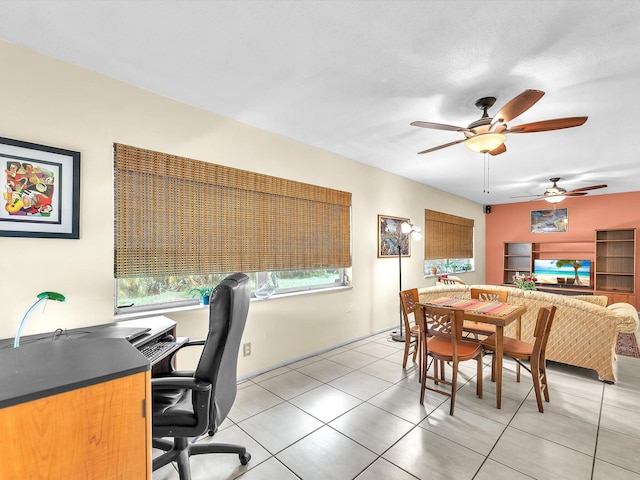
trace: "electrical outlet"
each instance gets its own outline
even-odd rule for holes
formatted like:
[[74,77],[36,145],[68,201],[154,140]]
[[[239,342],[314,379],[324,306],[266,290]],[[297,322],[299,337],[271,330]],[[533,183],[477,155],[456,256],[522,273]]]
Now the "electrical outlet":
[[247,343],[243,344],[243,356],[250,356],[251,354],[251,343]]

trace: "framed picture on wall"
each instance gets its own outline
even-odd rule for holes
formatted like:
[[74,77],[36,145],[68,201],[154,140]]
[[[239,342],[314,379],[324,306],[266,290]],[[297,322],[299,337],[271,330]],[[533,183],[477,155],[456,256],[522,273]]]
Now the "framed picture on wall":
[[398,257],[398,244],[402,239],[401,253],[403,257],[409,257],[411,254],[411,245],[410,238],[406,235],[401,235],[400,227],[403,222],[410,223],[408,218],[393,217],[384,215],[378,215],[378,258],[387,258]]
[[531,233],[551,233],[568,232],[568,208],[555,208],[557,209],[539,210],[531,211]]
[[9,237],[29,237],[79,239],[80,185],[80,152],[0,137],[0,163],[5,174],[3,192],[0,201],[0,236]]

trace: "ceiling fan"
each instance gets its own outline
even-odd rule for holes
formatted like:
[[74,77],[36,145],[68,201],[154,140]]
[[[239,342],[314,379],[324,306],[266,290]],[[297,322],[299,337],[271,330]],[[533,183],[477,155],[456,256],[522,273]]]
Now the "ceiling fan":
[[542,199],[542,198],[551,203],[559,203],[567,197],[583,196],[587,194],[588,191],[607,187],[607,185],[603,184],[579,188],[569,191],[561,187],[557,187],[557,183],[561,178],[559,177],[549,178],[553,185],[547,188],[543,194],[539,195],[528,195],[512,197],[511,198],[535,197],[534,200]]
[[512,127],[508,127],[507,123],[522,114],[542,98],[545,93],[539,90],[528,89],[507,102],[493,118],[489,116],[488,109],[492,107],[496,101],[496,97],[483,97],[475,102],[476,107],[483,111],[482,117],[465,127],[461,127],[438,123],[419,121],[412,122],[411,126],[441,130],[455,131],[464,133],[465,138],[427,149],[417,153],[422,154],[431,152],[464,142],[469,149],[478,153],[488,153],[493,156],[506,152],[506,147],[504,143],[506,134],[513,133],[530,133],[562,129],[580,126],[588,120],[587,116],[560,118],[529,123]]

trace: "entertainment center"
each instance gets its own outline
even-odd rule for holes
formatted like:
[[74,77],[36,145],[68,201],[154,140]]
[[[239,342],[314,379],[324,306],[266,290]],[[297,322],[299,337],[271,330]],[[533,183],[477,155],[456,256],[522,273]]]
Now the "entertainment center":
[[[504,244],[503,284],[513,285],[513,276],[518,273],[526,276],[536,275],[536,267],[540,270],[545,266],[544,283],[536,284],[536,289],[549,292],[570,295],[589,294],[606,295],[609,299],[609,303],[625,302],[635,305],[635,273],[636,229],[596,230],[595,240],[540,242],[533,243],[521,242],[509,242]],[[557,269],[558,274],[553,277],[552,268]],[[572,260],[576,263],[565,265],[566,260]],[[543,260],[554,260],[553,265]],[[585,280],[588,273],[589,281]]]

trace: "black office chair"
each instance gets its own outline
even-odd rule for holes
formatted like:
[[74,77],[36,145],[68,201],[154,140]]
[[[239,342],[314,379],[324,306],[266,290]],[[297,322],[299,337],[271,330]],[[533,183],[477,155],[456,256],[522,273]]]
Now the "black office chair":
[[[236,273],[225,278],[214,290],[210,297],[209,316],[209,330],[206,339],[189,342],[184,346],[195,345],[204,346],[196,371],[172,371],[152,379],[152,445],[165,452],[153,460],[151,468],[155,471],[170,462],[177,462],[180,480],[190,480],[189,456],[208,453],[237,453],[241,464],[246,465],[252,457],[243,446],[190,441],[190,437],[198,437],[206,432],[213,436],[233,405],[237,390],[237,361],[240,343],[246,321],[249,305],[249,279],[245,274]],[[173,437],[172,442],[161,437]]]

